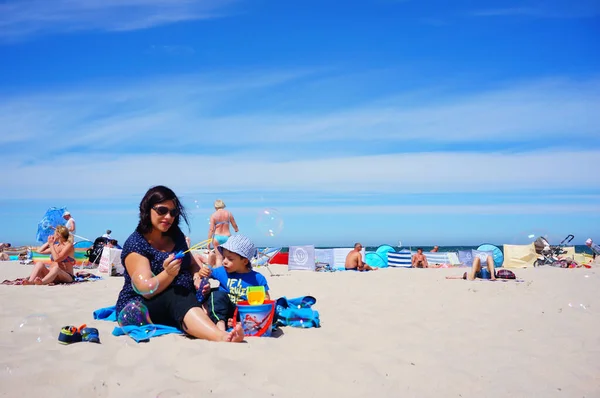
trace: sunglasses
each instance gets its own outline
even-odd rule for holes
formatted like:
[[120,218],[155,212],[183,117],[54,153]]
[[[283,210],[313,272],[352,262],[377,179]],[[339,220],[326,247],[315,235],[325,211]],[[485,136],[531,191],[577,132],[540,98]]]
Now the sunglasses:
[[170,213],[171,217],[175,218],[179,215],[179,211],[177,208],[171,209],[170,209],[166,206],[155,206],[151,208],[156,211],[156,212],[159,216],[163,216],[167,214],[168,213]]

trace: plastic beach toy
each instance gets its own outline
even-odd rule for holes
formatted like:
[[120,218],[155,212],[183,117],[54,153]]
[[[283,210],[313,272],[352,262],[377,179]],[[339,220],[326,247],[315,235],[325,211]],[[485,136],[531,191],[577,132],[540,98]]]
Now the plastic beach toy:
[[180,259],[184,257],[185,255],[186,254],[182,251],[179,251],[179,252],[175,254],[174,259]]
[[248,302],[251,305],[261,305],[264,303],[265,297],[265,290],[264,286],[249,286],[246,291]]

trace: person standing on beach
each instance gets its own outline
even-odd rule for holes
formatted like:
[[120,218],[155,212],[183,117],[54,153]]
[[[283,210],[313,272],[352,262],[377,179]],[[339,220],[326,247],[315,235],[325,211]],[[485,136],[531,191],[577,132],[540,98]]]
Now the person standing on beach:
[[439,246],[436,245],[436,247],[435,245],[431,251],[432,252],[434,253],[439,251]]
[[[182,258],[175,258],[175,253],[188,250],[184,235],[179,226],[180,218],[188,223],[184,207],[173,191],[166,186],[156,186],[149,189],[141,200],[139,207],[139,222],[137,228],[129,237],[123,246],[121,257],[122,263],[125,267],[124,284],[119,294],[116,305],[116,310],[119,314],[129,303],[136,302],[145,306],[153,323],[177,327],[190,336],[211,341],[240,342],[244,340],[244,333],[240,324],[228,333],[217,328],[197,300],[194,278],[205,278],[210,276],[210,270],[200,267],[188,251]],[[206,294],[211,286],[206,284]]]
[[216,265],[219,266],[223,263],[223,257],[218,249],[219,245],[225,244],[231,235],[231,232],[229,226],[231,225],[236,233],[239,232],[238,226],[231,212],[225,210],[226,204],[218,198],[214,203],[215,212],[211,215],[209,224],[208,239],[210,243],[212,243],[216,256]]
[[346,258],[345,263],[345,269],[348,270],[369,271],[373,270],[377,270],[377,268],[374,268],[365,263],[362,259],[362,245],[359,243],[355,243],[353,250],[349,252]]
[[592,251],[593,258],[595,261],[596,257],[596,256],[600,256],[600,247],[597,243],[596,245],[591,238],[588,238],[585,243],[587,247],[591,249]]
[[66,211],[63,213],[63,217],[66,221],[65,225],[69,232],[69,242],[73,243],[74,241],[74,235],[76,231],[76,225],[75,220],[71,215],[70,211]]
[[423,253],[423,249],[418,247],[417,252],[417,253],[412,256],[412,265],[410,265],[414,268],[428,268],[428,262],[426,257]]

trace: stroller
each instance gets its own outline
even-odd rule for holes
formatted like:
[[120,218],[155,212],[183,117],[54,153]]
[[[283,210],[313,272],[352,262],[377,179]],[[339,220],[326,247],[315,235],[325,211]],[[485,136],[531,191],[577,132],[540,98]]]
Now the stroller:
[[108,239],[104,237],[99,237],[95,239],[93,246],[86,251],[85,257],[87,257],[89,261],[89,264],[94,265],[98,265],[105,245],[108,243]]
[[534,267],[549,265],[564,268],[568,268],[572,266],[573,260],[559,257],[568,252],[563,248],[574,239],[574,235],[569,234],[562,240],[558,246],[551,246],[545,237],[539,237],[534,243],[535,248],[538,258],[534,263]]

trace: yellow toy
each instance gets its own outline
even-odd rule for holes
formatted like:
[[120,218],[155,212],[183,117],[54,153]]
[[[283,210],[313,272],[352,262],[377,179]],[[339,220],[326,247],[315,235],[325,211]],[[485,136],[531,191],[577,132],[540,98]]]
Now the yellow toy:
[[249,286],[251,287],[247,287],[246,293],[249,305],[261,305],[264,303],[265,297],[265,290],[264,286]]

